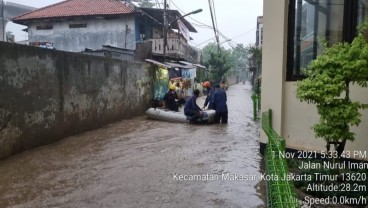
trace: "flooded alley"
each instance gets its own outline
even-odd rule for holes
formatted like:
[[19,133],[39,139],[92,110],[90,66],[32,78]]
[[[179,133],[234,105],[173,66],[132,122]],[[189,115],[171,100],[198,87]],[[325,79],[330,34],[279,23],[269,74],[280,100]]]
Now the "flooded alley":
[[[0,207],[19,208],[51,208],[55,207],[70,208],[139,208],[143,207],[162,208],[196,208],[213,207],[240,208],[265,207],[265,184],[260,178],[262,158],[259,152],[259,123],[252,120],[251,84],[237,84],[230,87],[227,93],[229,113],[229,124],[196,125],[172,123],[147,119],[145,115],[111,124],[105,127],[67,138],[53,144],[15,155],[0,161]],[[244,179],[229,178],[236,175],[250,178]]]

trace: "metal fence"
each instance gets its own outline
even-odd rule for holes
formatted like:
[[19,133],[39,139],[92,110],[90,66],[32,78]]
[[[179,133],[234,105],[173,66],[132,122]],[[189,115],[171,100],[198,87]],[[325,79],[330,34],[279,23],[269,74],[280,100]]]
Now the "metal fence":
[[261,98],[260,94],[253,93],[251,97],[253,102],[253,118],[255,121],[260,119],[258,115],[260,111],[261,106],[260,101],[261,103]]
[[272,111],[270,110],[267,112],[262,112],[262,128],[266,134],[268,138],[268,142],[267,147],[265,153],[265,168],[266,174],[267,199],[267,203],[269,208],[296,208],[300,207],[299,202],[292,183],[288,178],[288,167],[286,161],[282,156],[285,151],[285,140],[276,133],[272,127]]

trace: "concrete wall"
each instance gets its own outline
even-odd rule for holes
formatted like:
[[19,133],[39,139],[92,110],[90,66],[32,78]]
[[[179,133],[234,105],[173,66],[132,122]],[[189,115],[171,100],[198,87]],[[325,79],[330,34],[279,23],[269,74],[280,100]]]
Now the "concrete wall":
[[[286,140],[286,144],[288,148],[304,150],[314,150],[318,151],[325,150],[325,142],[322,138],[316,139],[312,126],[319,121],[319,116],[314,105],[299,101],[296,97],[296,82],[286,82],[286,77],[287,35],[288,1],[284,0],[274,1],[268,1],[264,0],[264,34],[263,57],[262,86],[262,95],[261,107],[262,112],[272,109],[273,113],[273,126],[276,132],[280,134]],[[366,151],[368,144],[367,136],[368,134],[368,110],[362,110],[362,122],[359,127],[351,128],[356,135],[356,140],[353,142],[347,142],[345,150],[357,150]],[[350,99],[368,103],[368,89],[352,86]],[[263,131],[261,131],[261,143],[267,143],[267,138]],[[367,160],[368,158],[360,158]]]
[[[283,95],[283,85],[286,75],[286,57],[287,53],[286,49],[287,41],[287,0],[280,0],[276,1],[264,1],[263,22],[264,29],[263,36],[262,61],[262,88],[261,95],[262,99],[261,106],[262,111],[269,109],[273,109],[273,127],[277,133],[282,134]],[[261,136],[261,142],[267,143],[267,140],[262,131]]]
[[[80,52],[87,48],[95,50],[102,48],[102,45],[107,45],[134,50],[135,48],[135,24],[133,15],[125,16],[117,19],[107,20],[103,18],[80,19],[58,22],[35,22],[30,25],[28,30],[29,42],[49,42],[54,43],[54,47],[59,50],[76,52]],[[52,24],[54,29],[44,30],[37,30],[35,26],[44,25],[47,24]],[[87,24],[87,27],[83,28],[69,28],[69,24]]]
[[142,114],[149,106],[149,101],[153,97],[152,80],[153,74],[149,64],[123,61],[106,58],[39,48],[6,43],[0,43],[0,129],[10,115],[9,124],[0,133],[0,158],[35,147],[51,143],[64,137],[99,127],[112,122]]
[[[320,121],[315,105],[309,104],[305,102],[300,102],[296,97],[296,82],[286,82],[284,85],[285,90],[283,103],[285,109],[283,115],[283,132],[282,136],[286,139],[286,143],[288,147],[295,149],[315,150],[319,151],[326,150],[325,148],[326,142],[322,139],[314,139],[315,135],[312,126]],[[357,127],[352,127],[352,131],[356,134],[356,140],[353,142],[348,141],[346,145],[346,150],[352,150],[367,151],[368,143],[367,137],[368,133],[368,110],[362,110],[361,124]],[[364,103],[368,103],[368,88],[362,88],[358,86],[352,86],[350,99]],[[368,158],[362,158],[367,160]]]

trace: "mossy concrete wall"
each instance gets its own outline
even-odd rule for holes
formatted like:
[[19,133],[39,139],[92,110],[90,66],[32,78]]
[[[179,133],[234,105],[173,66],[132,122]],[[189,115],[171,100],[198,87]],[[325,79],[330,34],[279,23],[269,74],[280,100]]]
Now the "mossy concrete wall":
[[141,114],[149,107],[149,102],[153,95],[153,72],[146,63],[124,61],[106,58],[19,45],[0,42],[0,159],[12,154],[57,141],[62,138],[88,130],[100,127],[109,123]]

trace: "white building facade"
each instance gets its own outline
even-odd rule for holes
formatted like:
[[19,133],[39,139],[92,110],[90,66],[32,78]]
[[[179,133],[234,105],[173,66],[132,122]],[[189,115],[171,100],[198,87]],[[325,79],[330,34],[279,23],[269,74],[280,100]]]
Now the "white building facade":
[[44,22],[33,22],[29,24],[28,29],[29,42],[32,43],[40,41],[52,43],[55,49],[64,51],[79,52],[84,51],[86,48],[94,50],[101,49],[103,45],[108,45],[120,48],[135,50],[136,43],[135,38],[135,26],[134,15],[125,15],[124,17],[106,18],[101,17],[99,18],[93,17],[68,20],[60,22],[54,22],[50,21]]

